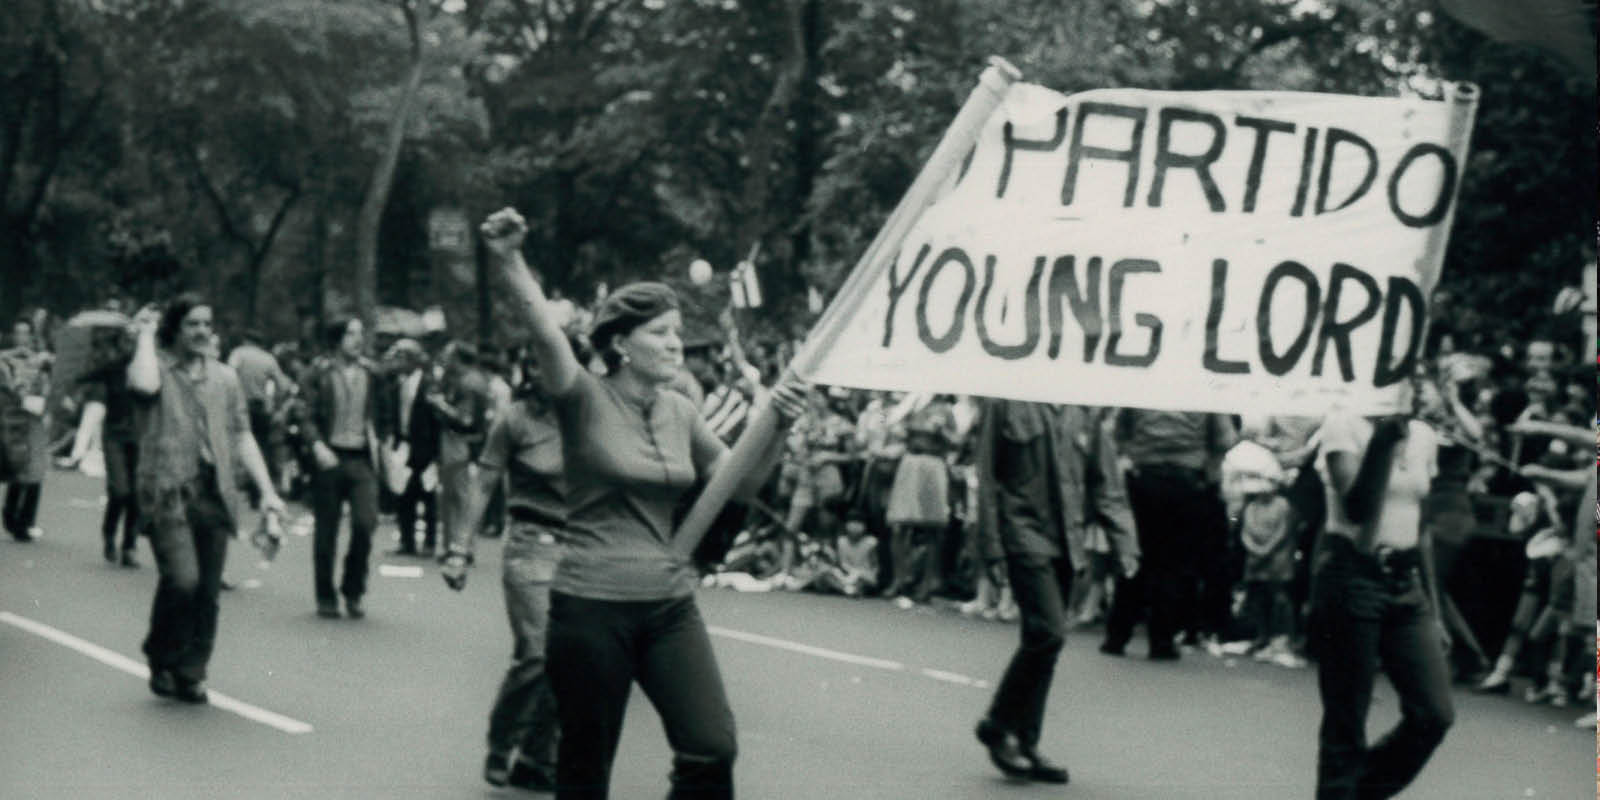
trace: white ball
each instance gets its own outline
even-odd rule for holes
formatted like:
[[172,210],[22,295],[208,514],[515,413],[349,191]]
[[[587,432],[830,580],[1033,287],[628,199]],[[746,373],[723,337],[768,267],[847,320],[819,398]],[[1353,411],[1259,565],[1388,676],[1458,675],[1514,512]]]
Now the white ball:
[[703,285],[709,282],[713,277],[713,269],[710,263],[703,259],[696,259],[689,265],[689,276],[691,281],[696,285]]

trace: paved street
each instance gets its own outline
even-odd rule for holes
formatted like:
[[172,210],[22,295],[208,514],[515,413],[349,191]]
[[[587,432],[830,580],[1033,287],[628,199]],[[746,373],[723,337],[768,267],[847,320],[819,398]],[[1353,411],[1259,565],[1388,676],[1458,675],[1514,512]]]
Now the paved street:
[[[430,562],[384,558],[390,541],[379,542],[366,620],[326,621],[313,615],[309,538],[290,537],[275,563],[264,567],[247,543],[231,550],[228,577],[241,587],[226,594],[211,678],[213,705],[195,708],[155,699],[127,668],[143,668],[139,649],[156,575],[146,547],[141,570],[113,569],[99,558],[99,481],[58,471],[46,483],[41,519],[47,535],[35,544],[0,544],[0,798],[447,798],[512,796],[515,790],[493,790],[480,780],[486,712],[510,652],[499,585],[499,543],[487,541],[465,593],[447,591]],[[745,798],[1281,798],[1310,796],[1318,708],[1313,673],[1191,655],[1178,664],[1146,662],[1138,641],[1126,660],[1099,655],[1093,633],[1072,638],[1060,662],[1043,749],[1072,768],[1072,785],[1064,788],[1007,783],[989,766],[970,732],[1015,641],[1014,627],[938,613],[901,612],[886,603],[794,594],[748,594],[705,589],[700,596],[740,727],[739,792]],[[1458,724],[1407,798],[1585,798],[1593,796],[1594,737],[1570,725],[1580,711],[1528,707],[1517,700],[1458,694]],[[615,798],[658,798],[665,793],[669,754],[655,714],[641,695],[634,697],[616,768]],[[1384,686],[1374,704],[1373,729],[1385,728],[1397,715],[1393,693]],[[421,578],[379,574],[384,565],[424,568]]]

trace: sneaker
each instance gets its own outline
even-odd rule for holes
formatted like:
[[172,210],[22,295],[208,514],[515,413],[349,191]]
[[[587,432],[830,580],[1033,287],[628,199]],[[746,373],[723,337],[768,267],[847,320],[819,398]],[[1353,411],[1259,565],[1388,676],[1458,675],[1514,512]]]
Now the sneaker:
[[1557,683],[1552,683],[1545,689],[1545,695],[1550,705],[1555,708],[1566,708],[1570,703],[1568,691],[1565,687]]
[[1307,667],[1308,663],[1304,659],[1290,651],[1286,649],[1277,652],[1271,659],[1271,663],[1283,668],[1292,669],[1302,669]]
[[1251,656],[1255,661],[1263,663],[1269,663],[1273,661],[1278,652],[1273,646],[1267,645],[1254,650]]
[[1505,672],[1496,670],[1479,682],[1474,690],[1479,693],[1504,694],[1511,690],[1509,675]]
[[1218,658],[1223,657],[1225,654],[1221,644],[1213,637],[1207,636],[1201,639],[1201,646],[1209,656]]
[[1580,701],[1588,701],[1595,699],[1596,689],[1596,675],[1591,673],[1585,672],[1580,688],[1575,697]]
[[893,603],[898,609],[905,610],[909,610],[915,607],[915,602],[908,597],[904,596],[894,598]]
[[1592,712],[1577,719],[1574,723],[1575,727],[1592,730],[1596,729],[1597,719],[1596,713]]
[[1222,644],[1220,648],[1223,654],[1231,656],[1241,656],[1250,654],[1254,648],[1254,643],[1248,640],[1241,640]]

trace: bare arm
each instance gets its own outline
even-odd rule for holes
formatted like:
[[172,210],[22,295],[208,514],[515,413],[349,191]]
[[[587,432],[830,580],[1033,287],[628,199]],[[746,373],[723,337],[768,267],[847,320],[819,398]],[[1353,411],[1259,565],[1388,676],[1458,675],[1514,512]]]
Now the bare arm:
[[235,445],[241,463],[262,497],[261,508],[265,511],[283,512],[284,505],[276,491],[257,442],[251,433],[247,429],[236,438]]
[[500,268],[501,275],[510,290],[513,308],[530,326],[532,333],[529,345],[540,366],[540,387],[550,396],[563,395],[573,385],[582,369],[556,320],[547,297],[530,272],[520,252],[520,246],[526,233],[526,224],[514,210],[508,208],[491,215],[482,227],[485,242]]
[[153,308],[143,309],[136,320],[137,334],[134,355],[127,368],[126,375],[128,388],[135,393],[151,397],[161,390],[161,382],[155,338],[158,318]]
[[469,557],[473,555],[482,520],[503,470],[484,466],[481,462],[478,466],[477,480],[469,493],[463,508],[460,524],[447,527],[446,546],[448,554]]

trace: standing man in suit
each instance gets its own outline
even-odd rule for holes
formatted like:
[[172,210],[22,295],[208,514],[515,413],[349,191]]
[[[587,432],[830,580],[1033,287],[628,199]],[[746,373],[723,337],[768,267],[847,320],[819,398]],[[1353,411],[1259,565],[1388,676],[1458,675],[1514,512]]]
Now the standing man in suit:
[[[317,614],[325,618],[340,618],[338,594],[344,597],[346,614],[355,619],[364,617],[362,598],[366,590],[373,531],[377,520],[377,449],[380,429],[386,430],[380,384],[376,372],[363,357],[364,331],[361,320],[341,317],[326,327],[323,341],[329,352],[309,367],[301,385],[306,404],[302,430],[310,446],[316,470],[312,480],[312,497],[315,522],[313,552]],[[337,595],[334,583],[334,565],[342,507],[349,502],[351,537]]]
[[396,390],[397,412],[396,439],[408,446],[406,465],[411,474],[397,500],[396,519],[400,534],[400,545],[393,555],[406,556],[419,556],[416,544],[416,527],[419,504],[422,509],[424,532],[424,550],[430,554],[436,546],[436,494],[431,488],[426,488],[424,474],[434,462],[438,451],[438,424],[429,406],[421,400],[430,389],[432,378],[430,371],[431,364],[419,346],[406,340],[396,344],[397,356],[404,365],[398,372]]
[[1009,777],[1064,784],[1069,773],[1037,752],[1045,707],[1056,664],[1069,625],[1068,604],[1074,579],[1088,570],[1087,531],[1092,524],[1105,530],[1126,577],[1138,571],[1140,550],[1113,442],[1089,408],[1007,400],[989,400],[984,402],[975,459],[979,478],[979,548],[986,565],[1004,562],[1021,616],[1021,642],[998,685],[989,710],[975,729],[993,764]]

